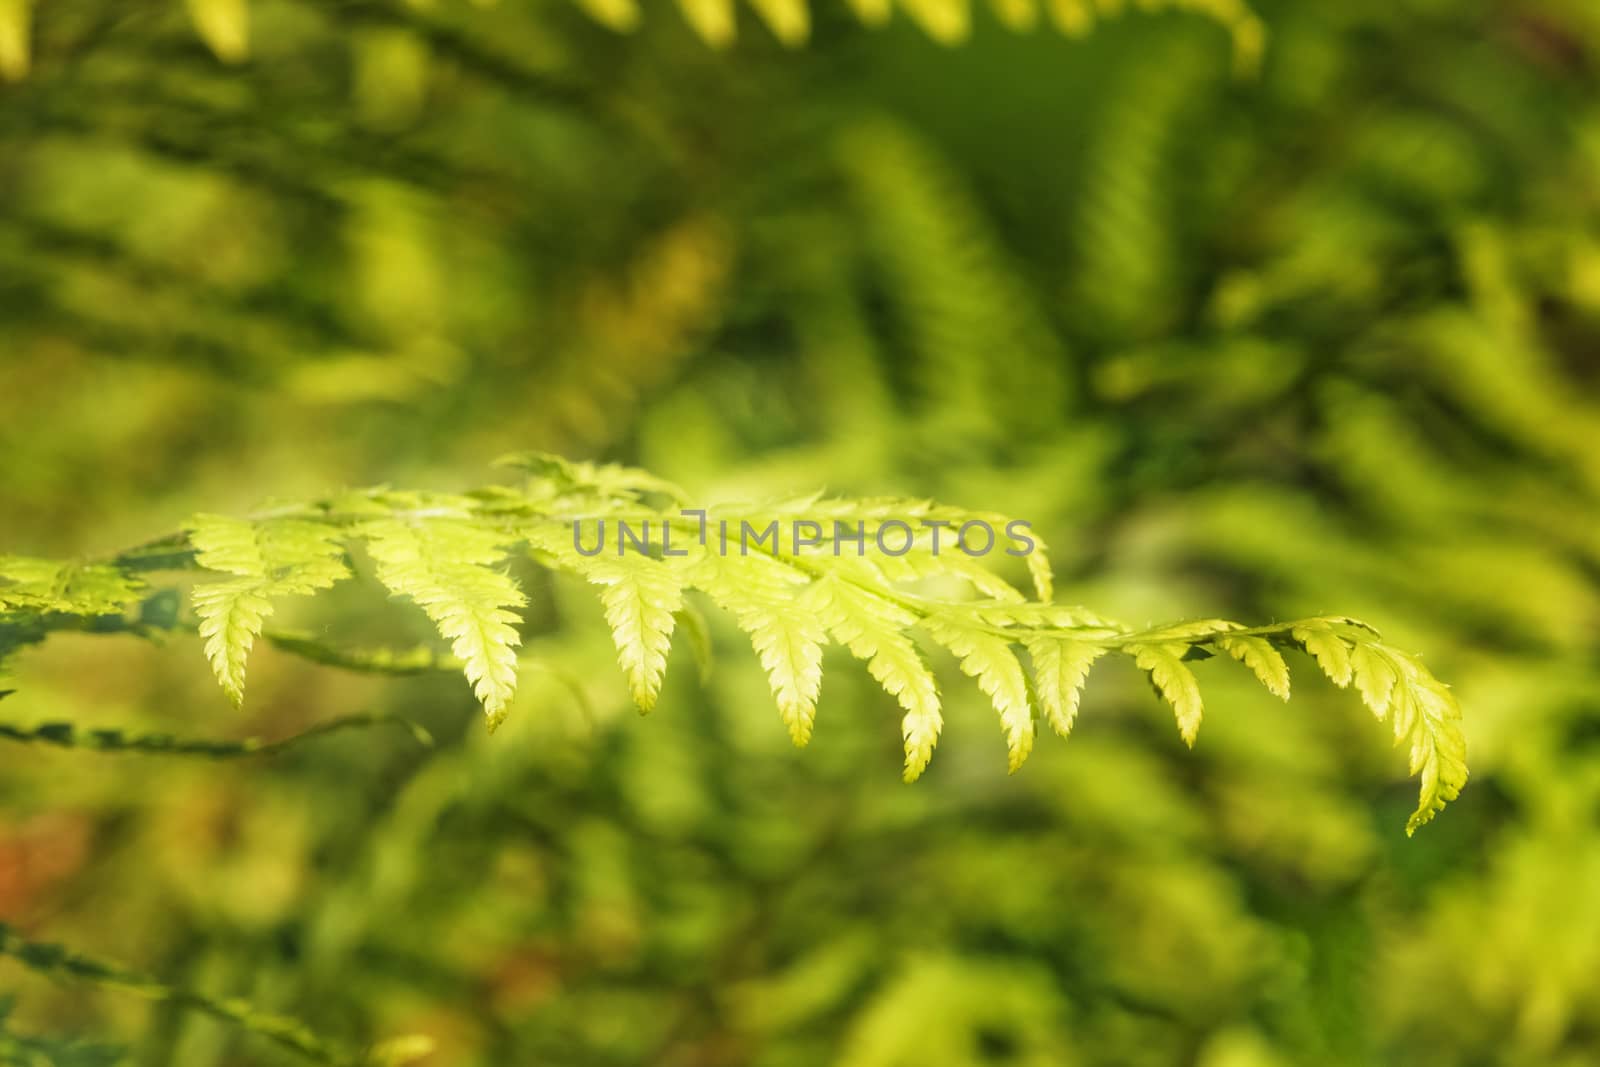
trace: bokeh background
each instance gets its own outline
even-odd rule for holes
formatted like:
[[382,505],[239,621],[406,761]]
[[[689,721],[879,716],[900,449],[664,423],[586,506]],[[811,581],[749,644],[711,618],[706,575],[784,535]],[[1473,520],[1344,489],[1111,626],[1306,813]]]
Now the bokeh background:
[[[511,720],[492,739],[459,676],[374,680],[257,649],[245,710],[229,709],[193,640],[61,635],[15,659],[3,718],[223,737],[280,736],[355,709],[401,712],[436,733],[431,753],[390,732],[332,737],[271,760],[225,764],[0,747],[0,920],[181,984],[290,1013],[349,1043],[422,1032],[438,1044],[427,1065],[975,1067],[1594,1064],[1600,1053],[1600,8],[1588,0],[1388,0],[1151,5],[903,0],[885,22],[840,0],[745,5],[361,0],[50,0],[0,3],[0,551],[55,557],[104,554],[168,532],[193,510],[234,511],[368,483],[453,490],[492,481],[491,458],[522,447],[640,464],[708,496],[809,490],[930,496],[1029,518],[1052,545],[1063,598],[1139,623],[1214,614],[1256,621],[1335,611],[1368,619],[1453,684],[1465,710],[1473,783],[1412,841],[1402,831],[1416,791],[1381,725],[1300,661],[1288,706],[1229,668],[1199,664],[1208,717],[1192,754],[1132,667],[1097,666],[1077,730],[1007,777],[1002,735],[978,690],[943,664],[950,728],[924,780],[901,785],[897,710],[856,664],[830,654],[814,743],[791,748],[746,641],[716,618],[717,667],[704,685],[680,648],[654,715],[633,714],[594,599],[530,571],[524,682]],[[57,1059],[154,1067],[294,1063],[270,1042],[165,1004],[46,982],[0,959],[0,1032],[96,1042]],[[340,637],[420,641],[427,622],[368,583],[296,617]]]

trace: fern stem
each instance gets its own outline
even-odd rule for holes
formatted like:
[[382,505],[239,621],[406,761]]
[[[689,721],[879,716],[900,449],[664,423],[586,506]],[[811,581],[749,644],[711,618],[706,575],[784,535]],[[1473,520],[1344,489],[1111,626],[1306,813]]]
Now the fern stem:
[[276,740],[249,738],[238,740],[186,739],[160,733],[130,735],[116,729],[82,729],[69,722],[46,723],[30,728],[0,722],[0,740],[110,753],[133,753],[217,759],[228,759],[274,755],[329,734],[373,727],[399,727],[404,729],[423,747],[432,747],[432,736],[420,725],[398,716],[381,714],[356,714],[323,722],[300,733]]
[[112,963],[79,954],[59,944],[32,941],[17,935],[9,925],[0,922],[0,956],[14,959],[31,972],[59,981],[79,982],[104,989],[125,993],[194,1010],[267,1039],[315,1063],[351,1067],[369,1062],[368,1057],[349,1051],[320,1036],[298,1019],[265,1011],[238,998],[220,999],[167,984]]
[[281,650],[324,665],[356,672],[404,676],[437,672],[459,672],[463,665],[458,658],[435,650],[424,645],[401,649],[382,647],[353,649],[337,647],[320,642],[304,632],[263,630],[262,637]]

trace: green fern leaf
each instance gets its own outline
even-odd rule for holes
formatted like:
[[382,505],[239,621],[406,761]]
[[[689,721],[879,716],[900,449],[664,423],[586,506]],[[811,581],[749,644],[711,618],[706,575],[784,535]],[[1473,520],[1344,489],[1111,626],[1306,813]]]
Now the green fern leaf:
[[713,47],[724,47],[732,43],[736,33],[736,25],[733,0],[678,0],[678,5],[684,17],[696,34]]
[[1193,674],[1183,662],[1183,657],[1190,646],[1174,643],[1130,645],[1127,650],[1135,655],[1136,664],[1148,673],[1156,689],[1173,708],[1181,735],[1188,746],[1194,745],[1203,714],[1203,706],[1198,683]]
[[682,607],[682,589],[678,576],[661,562],[645,557],[598,561],[584,572],[585,579],[604,588],[601,598],[623,669],[629,680],[633,699],[641,711],[648,712],[654,707],[664,676],[677,611]]
[[575,0],[588,15],[607,27],[620,32],[628,32],[636,27],[640,18],[640,12],[636,0]]
[[1288,667],[1280,653],[1264,638],[1248,635],[1227,635],[1219,638],[1217,642],[1222,649],[1249,668],[1263,685],[1273,694],[1286,701],[1290,699],[1290,679]]
[[1408,836],[1435,816],[1450,801],[1456,798],[1468,779],[1464,736],[1460,730],[1460,708],[1447,686],[1439,682],[1414,659],[1396,650],[1384,648],[1382,652],[1396,668],[1401,678],[1394,691],[1400,698],[1391,704],[1390,712],[1397,738],[1410,743],[1409,771],[1420,778],[1419,806],[1407,822]]
[[409,597],[423,609],[449,643],[493,727],[503,718],[515,689],[519,636],[513,625],[519,620],[515,611],[525,600],[512,579],[497,568],[505,560],[506,534],[474,524],[464,517],[435,517],[423,523],[388,519],[365,522],[359,529],[377,566],[378,579],[395,595]]
[[117,615],[140,598],[145,587],[142,581],[111,566],[102,564],[84,565],[15,556],[0,557],[0,614],[12,610],[86,616]]
[[255,639],[274,608],[264,591],[265,586],[259,579],[243,578],[236,580],[199,586],[192,592],[192,602],[200,621],[199,633],[204,642],[204,651],[218,681],[235,706],[242,704],[247,660]]
[[[1009,583],[962,549],[962,528],[975,523],[990,532],[980,537],[974,532],[973,551],[1004,552],[1012,520],[1001,514],[940,505],[928,500],[884,497],[859,500],[821,499],[816,494],[765,510],[784,512],[790,519],[804,517],[820,524],[831,545],[835,521],[851,527],[861,522],[866,543],[877,549],[880,545],[892,546],[892,552],[875,550],[856,560],[890,581],[906,581],[955,575],[969,583],[980,596],[1011,602],[1023,600],[1022,595]],[[1053,575],[1045,543],[1033,532],[1034,549],[1024,557],[1038,600],[1047,601],[1053,597]],[[840,555],[856,549],[839,541]],[[893,528],[897,523],[911,528],[910,534]],[[994,545],[986,543],[992,534]]]
[[1082,690],[1093,663],[1108,651],[1104,647],[1041,636],[1028,639],[1025,644],[1033,664],[1039,701],[1046,718],[1054,730],[1064,738],[1069,735],[1078,713]]
[[812,732],[821,677],[821,656],[826,634],[821,623],[799,603],[799,586],[806,584],[806,578],[766,555],[723,555],[709,552],[698,553],[687,571],[690,583],[732,614],[747,633],[768,676],[782,718],[795,745],[807,745]]
[[1322,620],[1309,620],[1293,627],[1291,634],[1317,662],[1324,672],[1333,682],[1341,687],[1347,686],[1351,680],[1352,670],[1349,645]]
[[613,464],[597,464],[573,461],[551,453],[529,451],[510,454],[498,458],[495,465],[526,471],[558,493],[568,494],[576,490],[588,491],[607,499],[622,501],[637,501],[646,493],[659,494],[679,503],[688,501],[687,494],[675,484],[639,468]]
[[30,65],[31,12],[32,0],[0,0],[0,82],[18,81],[27,75]]
[[1379,720],[1389,717],[1397,741],[1409,747],[1409,772],[1420,777],[1419,806],[1407,823],[1408,835],[1433,818],[1449,801],[1455,799],[1468,780],[1464,737],[1460,729],[1460,708],[1449,688],[1432,676],[1415,657],[1375,641],[1358,641],[1351,655],[1357,687]]
[[810,14],[807,0],[749,0],[751,5],[766,24],[776,38],[786,46],[794,47],[805,42],[810,32]]
[[1398,681],[1397,671],[1383,653],[1367,643],[1357,643],[1350,653],[1354,681],[1366,704],[1381,721],[1385,716]]
[[580,575],[590,583],[602,587],[601,599],[623,671],[628,677],[632,697],[642,713],[652,710],[661,689],[677,615],[683,607],[683,576],[663,562],[638,552],[615,556],[603,555],[587,556],[579,552],[570,530],[547,525],[532,527],[528,532],[530,543],[548,556],[554,565]]
[[952,615],[939,615],[925,620],[924,626],[934,639],[958,657],[962,671],[977,680],[980,687],[989,697],[1000,717],[1005,731],[1009,758],[1009,770],[1014,773],[1027,758],[1033,746],[1035,730],[1026,677],[1008,641],[970,626]]
[[934,676],[905,632],[917,618],[895,604],[831,575],[815,582],[805,590],[804,603],[820,619],[832,637],[867,664],[868,671],[903,708],[902,733],[905,752],[905,781],[915,781],[927,767],[943,725],[939,695]]
[[944,577],[955,577],[966,581],[980,597],[1006,602],[1021,602],[1025,598],[1016,588],[974,559],[963,556],[958,552],[942,552],[936,555],[925,549],[926,542],[919,541],[912,552],[900,557],[880,557],[871,559],[888,581],[912,581]]
[[48,611],[55,597],[60,564],[54,561],[15,556],[0,557],[0,610]]
[[187,0],[188,11],[198,34],[216,57],[226,63],[239,63],[248,57],[250,44],[249,12],[246,0]]
[[968,35],[971,23],[970,0],[900,0],[900,5],[910,18],[933,39],[944,44],[953,44],[962,40]]
[[594,568],[586,576],[589,581],[606,587],[601,598],[611,627],[623,670],[628,676],[634,701],[643,712],[653,708],[662,683],[677,612],[682,603],[681,588],[677,576],[667,567],[654,560],[642,559],[624,566],[618,561],[606,561],[613,565]]
[[191,594],[206,655],[221,686],[236,706],[243,702],[246,661],[266,618],[274,612],[272,598],[284,595],[307,595],[331,586],[349,574],[343,558],[342,533],[338,528],[295,518],[272,519],[256,522],[215,515],[198,515],[189,523],[189,538],[201,567],[235,576],[225,581],[197,584]]
[[1449,688],[1437,680],[1417,658],[1378,641],[1372,629],[1347,618],[1320,618],[1294,623],[1289,633],[1313,655],[1331,679],[1342,688],[1353,683],[1378,719],[1389,718],[1397,742],[1409,746],[1409,771],[1420,778],[1419,806],[1407,823],[1408,836],[1459,795],[1468,778],[1460,708]]
[[1034,586],[1036,596],[1039,601],[1049,603],[1054,597],[1054,577],[1046,546],[1043,541],[1035,537],[1035,549],[1024,558]]

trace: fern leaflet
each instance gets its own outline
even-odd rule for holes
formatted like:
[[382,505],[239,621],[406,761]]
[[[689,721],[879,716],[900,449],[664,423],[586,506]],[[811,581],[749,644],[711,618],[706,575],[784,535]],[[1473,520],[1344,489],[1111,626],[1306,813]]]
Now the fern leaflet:
[[461,515],[410,520],[384,519],[365,523],[359,528],[377,565],[377,576],[394,595],[410,598],[420,606],[450,644],[492,725],[499,724],[515,690],[519,635],[513,625],[519,619],[513,610],[525,601],[511,577],[496,568],[505,561],[507,536]]
[[1183,661],[1189,646],[1179,643],[1160,643],[1156,644],[1136,644],[1127,647],[1134,656],[1137,666],[1146,671],[1158,692],[1173,708],[1180,733],[1185,743],[1191,747],[1195,744],[1203,713],[1203,705],[1197,679]]
[[578,551],[574,539],[548,527],[534,527],[528,534],[533,547],[544,551],[560,567],[578,574],[601,589],[601,599],[622,668],[628,678],[633,699],[641,711],[652,711],[661,687],[677,617],[683,608],[681,575],[664,563],[648,557],[629,559],[585,555]]
[[957,656],[963,672],[974,678],[994,705],[1004,727],[1009,757],[1009,769],[1014,773],[1031,754],[1035,732],[1026,676],[1009,642],[953,617],[940,616],[927,619],[924,624],[933,638]]
[[866,661],[868,671],[904,709],[902,732],[905,750],[905,781],[915,781],[927,767],[943,724],[936,680],[905,631],[917,621],[914,615],[879,596],[830,575],[811,584],[803,595],[804,605],[820,619],[830,635],[858,658]]
[[1229,635],[1218,638],[1217,644],[1226,652],[1249,668],[1267,690],[1286,702],[1290,697],[1290,679],[1288,667],[1281,655],[1265,638],[1248,635]]
[[348,574],[338,529],[293,518],[275,519],[254,523],[216,515],[201,515],[192,520],[188,531],[200,566],[236,576],[228,581],[199,584],[191,594],[208,658],[219,681],[235,704],[242,704],[246,661],[255,639],[273,610],[275,596],[308,594],[330,587]]
[[785,725],[796,745],[806,745],[812,732],[821,677],[821,656],[826,634],[821,623],[799,601],[799,587],[805,585],[805,578],[766,556],[721,555],[705,552],[688,568],[693,585],[734,616],[749,636],[768,677]]
[[1034,667],[1039,701],[1047,721],[1063,739],[1070,733],[1079,709],[1082,690],[1093,663],[1107,652],[1106,648],[1077,641],[1041,636],[1028,639],[1025,643]]

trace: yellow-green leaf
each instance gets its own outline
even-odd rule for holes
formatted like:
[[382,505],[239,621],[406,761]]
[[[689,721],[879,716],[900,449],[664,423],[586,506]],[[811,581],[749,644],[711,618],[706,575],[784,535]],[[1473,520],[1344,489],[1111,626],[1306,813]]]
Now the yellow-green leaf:
[[1310,620],[1306,623],[1295,626],[1291,633],[1316,660],[1326,675],[1336,684],[1343,687],[1350,683],[1352,674],[1350,647],[1344,640],[1319,620]]
[[832,637],[866,662],[870,673],[903,707],[902,734],[905,752],[904,779],[909,782],[917,779],[926,768],[942,728],[940,701],[935,678],[904,631],[916,621],[911,613],[878,596],[830,575],[819,580],[806,589],[805,603],[825,625]]
[[1222,649],[1249,668],[1266,689],[1285,701],[1290,699],[1290,679],[1288,667],[1280,653],[1264,638],[1248,635],[1229,635],[1216,640]]
[[1190,748],[1194,745],[1203,714],[1203,705],[1197,680],[1182,659],[1188,646],[1177,643],[1130,645],[1128,651],[1134,654],[1137,665],[1148,673],[1157,690],[1173,708],[1181,736]]
[[734,616],[749,638],[766,672],[783,720],[795,745],[807,745],[813,728],[821,676],[821,656],[826,634],[820,621],[800,603],[800,589],[808,580],[766,555],[722,555],[706,551],[688,569],[689,582]]
[[0,81],[18,81],[27,75],[30,66],[31,0],[0,0]]
[[247,58],[250,50],[249,13],[247,0],[186,0],[189,13],[197,32],[216,57],[226,63],[238,63]]
[[422,608],[451,646],[493,727],[502,719],[515,691],[519,635],[513,625],[519,620],[514,610],[525,602],[513,580],[498,568],[504,562],[506,535],[474,524],[465,518],[436,517],[420,523],[388,518],[365,523],[359,528],[377,565],[378,577],[393,594],[410,598]]
[[923,625],[934,639],[958,657],[962,671],[977,680],[979,686],[990,699],[999,715],[1006,734],[1010,771],[1015,772],[1027,758],[1033,746],[1035,731],[1026,678],[1019,661],[1007,641],[970,626],[952,615],[939,615],[926,620]]
[[1068,737],[1077,716],[1083,686],[1093,663],[1108,651],[1103,647],[1069,640],[1038,636],[1029,638],[1025,643],[1033,663],[1039,702],[1047,720],[1060,736]]

